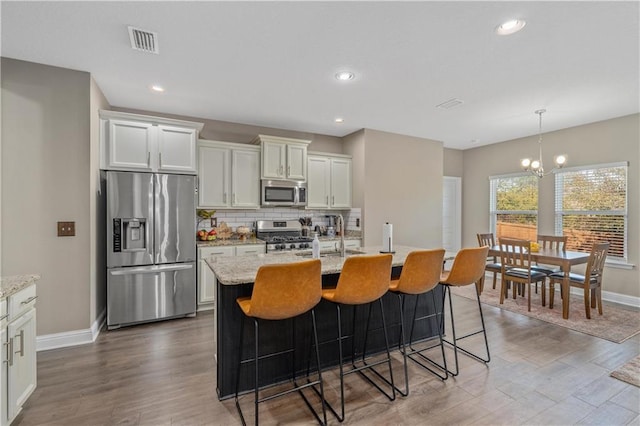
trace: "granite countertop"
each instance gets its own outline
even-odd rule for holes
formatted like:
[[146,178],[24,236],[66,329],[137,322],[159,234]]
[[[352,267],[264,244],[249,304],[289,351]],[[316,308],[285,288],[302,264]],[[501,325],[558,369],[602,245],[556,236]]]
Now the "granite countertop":
[[[278,252],[262,254],[256,256],[246,257],[211,257],[206,259],[206,262],[213,271],[221,285],[233,285],[251,283],[254,281],[258,268],[263,265],[269,264],[287,263],[311,259],[308,257],[303,257],[290,252]],[[322,274],[331,274],[340,272],[344,263],[344,258],[336,256],[321,257],[322,269]],[[409,252],[419,248],[404,246],[395,246],[395,251],[392,262],[392,266],[402,266]],[[358,254],[346,254],[348,255],[379,254],[382,246],[374,246],[372,247],[365,247],[358,250]]]
[[26,275],[18,275],[14,276],[2,277],[0,283],[0,299],[6,298],[16,293],[34,283],[40,279],[40,275],[36,274],[30,274]]

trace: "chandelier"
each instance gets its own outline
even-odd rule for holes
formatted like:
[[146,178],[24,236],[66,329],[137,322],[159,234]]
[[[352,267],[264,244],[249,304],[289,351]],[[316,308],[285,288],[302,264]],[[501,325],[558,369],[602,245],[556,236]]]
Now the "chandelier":
[[527,158],[521,160],[521,166],[523,170],[528,172],[541,178],[547,175],[547,174],[555,172],[555,170],[562,168],[566,164],[567,160],[566,155],[558,155],[554,158],[555,168],[545,173],[542,158],[542,114],[546,112],[546,109],[541,109],[534,112],[539,115],[539,136],[538,140],[539,150],[539,158],[535,160]]

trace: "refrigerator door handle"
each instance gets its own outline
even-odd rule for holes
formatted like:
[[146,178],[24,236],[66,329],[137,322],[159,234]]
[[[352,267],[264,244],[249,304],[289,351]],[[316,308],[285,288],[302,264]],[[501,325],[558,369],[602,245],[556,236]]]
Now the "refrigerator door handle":
[[157,273],[168,272],[191,269],[193,268],[193,264],[180,264],[176,265],[160,265],[156,266],[136,267],[114,269],[109,271],[110,274],[114,276],[130,275],[135,274],[153,274]]

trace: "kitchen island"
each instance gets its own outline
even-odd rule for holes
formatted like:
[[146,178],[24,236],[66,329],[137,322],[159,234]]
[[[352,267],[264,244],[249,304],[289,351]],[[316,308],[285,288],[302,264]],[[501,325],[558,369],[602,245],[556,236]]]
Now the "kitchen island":
[[[257,270],[263,265],[301,261],[311,258],[298,252],[277,252],[254,256],[235,257],[212,257],[205,260],[217,278],[216,313],[217,317],[216,344],[217,368],[217,389],[219,400],[233,396],[235,389],[240,326],[243,316],[236,303],[237,297],[250,296]],[[331,303],[322,300],[316,308],[316,315],[322,368],[338,365],[338,343],[321,344],[336,338],[336,312]],[[291,345],[291,323],[265,321],[261,329],[261,343],[264,353],[284,350]],[[261,371],[260,386],[288,380],[291,372],[291,360],[285,356],[261,360]],[[399,341],[400,319],[397,297],[389,293],[382,297],[391,347],[397,347]],[[323,287],[335,287],[345,259],[332,253],[326,253],[321,257]],[[309,323],[303,319],[295,322],[297,341],[296,371],[300,373],[306,371],[307,361],[304,355],[309,349]],[[355,338],[357,348],[362,342],[367,315],[366,308],[360,307],[354,314],[354,309],[344,309],[342,319],[344,330],[351,330],[352,324],[356,324]],[[419,247],[396,246],[392,262],[392,277],[398,277],[408,254]],[[436,321],[418,321],[414,330],[414,340],[430,338],[437,334]],[[372,332],[368,338],[369,351],[378,352],[384,350],[384,337],[381,329],[377,332]],[[253,388],[253,368],[243,368],[240,379],[240,391]],[[420,297],[418,308],[420,315],[440,311],[440,307],[433,306],[431,298]],[[252,327],[246,326],[243,353],[249,354],[254,344]],[[347,256],[379,253],[382,247],[365,247],[355,251],[348,251]],[[412,318],[414,310],[414,300],[411,296],[403,308],[405,318]],[[379,309],[373,308],[371,330],[379,329],[381,325]],[[441,300],[442,292],[439,285],[436,290],[436,300]]]

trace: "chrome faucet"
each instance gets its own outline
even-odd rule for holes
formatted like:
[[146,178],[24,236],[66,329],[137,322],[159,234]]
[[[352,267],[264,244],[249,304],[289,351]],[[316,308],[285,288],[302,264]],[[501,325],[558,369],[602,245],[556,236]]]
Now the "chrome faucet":
[[342,214],[338,214],[337,217],[339,218],[339,222],[340,240],[340,254],[342,258],[346,257],[345,236],[345,227],[344,220]]

